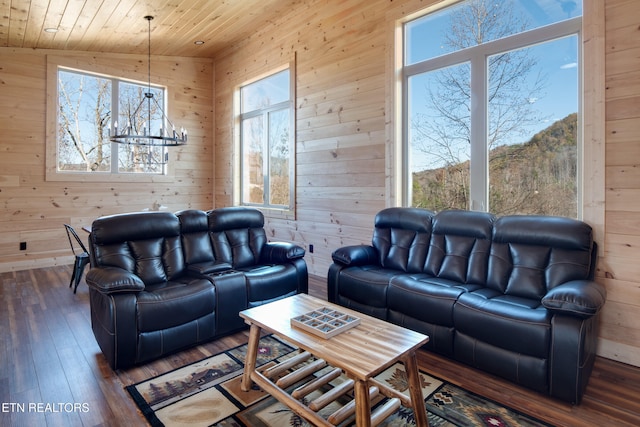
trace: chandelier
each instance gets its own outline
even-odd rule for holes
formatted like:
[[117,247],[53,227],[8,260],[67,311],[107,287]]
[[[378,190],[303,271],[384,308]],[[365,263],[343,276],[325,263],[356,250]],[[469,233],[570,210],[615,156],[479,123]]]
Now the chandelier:
[[[166,115],[162,107],[152,92],[151,83],[151,22],[154,16],[144,16],[148,23],[148,88],[137,107],[129,116],[126,125],[119,127],[117,120],[114,123],[113,134],[110,135],[110,140],[117,143],[133,145],[164,147],[179,146],[187,143],[187,132],[183,127],[178,132]],[[160,128],[153,131],[152,126],[154,123]]]

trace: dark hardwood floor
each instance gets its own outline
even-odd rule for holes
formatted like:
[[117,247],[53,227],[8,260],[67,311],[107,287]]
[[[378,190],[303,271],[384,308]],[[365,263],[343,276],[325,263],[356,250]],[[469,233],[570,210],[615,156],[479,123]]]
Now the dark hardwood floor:
[[[90,324],[88,290],[83,281],[75,295],[68,286],[72,270],[71,265],[0,274],[0,426],[143,426],[147,423],[123,387],[246,342],[249,334],[242,332],[132,369],[113,372],[106,363],[93,336]],[[418,358],[421,368],[438,377],[559,426],[640,426],[640,369],[598,357],[582,405],[573,406],[518,387],[510,383],[421,350]],[[325,278],[311,277],[310,294],[326,299]]]

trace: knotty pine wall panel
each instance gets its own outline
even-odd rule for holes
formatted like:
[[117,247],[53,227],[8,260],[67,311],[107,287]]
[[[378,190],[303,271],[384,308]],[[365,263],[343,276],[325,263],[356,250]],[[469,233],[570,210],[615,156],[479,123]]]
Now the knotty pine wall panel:
[[[107,178],[101,182],[83,182],[83,178],[71,176],[63,182],[46,180],[47,55],[61,56],[75,67],[145,82],[148,78],[146,56],[68,52],[58,51],[0,48],[0,115],[4,134],[0,146],[0,199],[3,211],[0,221],[0,271],[18,270],[74,262],[62,223],[70,223],[81,232],[81,237],[87,238],[80,228],[103,215],[149,209],[156,202],[171,211],[189,208],[209,209],[213,207],[213,61],[208,59],[153,57],[151,71],[153,81],[167,86],[170,99],[169,116],[176,125],[189,128],[189,145],[170,151],[172,178],[143,183],[123,182]],[[19,242],[27,242],[27,251],[19,251]]]
[[[0,269],[19,269],[70,262],[61,225],[64,221],[79,226],[107,213],[146,208],[156,201],[174,210],[187,207],[227,206],[233,204],[235,148],[234,95],[237,86],[294,60],[296,68],[297,149],[295,218],[266,212],[268,237],[273,240],[289,240],[316,249],[305,256],[311,273],[326,277],[331,252],[339,246],[370,242],[375,212],[394,203],[393,186],[389,185],[395,147],[394,135],[389,126],[394,119],[390,90],[394,78],[389,59],[393,54],[393,22],[438,2],[434,0],[389,1],[385,0],[301,0],[295,7],[214,58],[214,62],[180,58],[166,64],[169,81],[177,83],[173,98],[180,106],[173,121],[193,120],[199,128],[188,147],[179,151],[174,165],[175,183],[146,184],[131,192],[128,185],[116,182],[100,185],[80,182],[66,183],[45,181],[44,139],[46,63],[43,52],[0,48],[0,116],[5,134],[0,146],[0,200],[5,208],[0,223]],[[604,70],[595,76],[606,79],[606,108],[584,127],[603,129],[605,165],[590,177],[586,194],[603,192],[604,208],[599,207],[597,195],[584,209],[602,209],[603,214],[588,215],[596,229],[600,251],[597,279],[608,288],[608,301],[603,312],[598,354],[640,366],[640,327],[635,315],[640,309],[640,272],[638,267],[640,227],[640,185],[638,181],[640,118],[637,106],[640,101],[640,44],[637,26],[636,0],[605,0],[604,5],[604,53],[606,69],[590,64],[588,70]],[[145,60],[135,61],[124,55],[79,54],[78,64],[105,61],[126,73],[146,73]],[[18,241],[29,241],[29,250],[18,252]],[[215,129],[215,142],[197,136],[211,134]],[[585,10],[592,10],[594,3],[585,0]],[[152,67],[152,74],[160,73],[159,67]],[[605,92],[605,86],[589,92]]]
[[606,93],[605,104],[606,154],[605,158],[606,202],[606,217],[604,242],[600,242],[603,248],[603,254],[600,260],[600,272],[608,292],[607,302],[603,310],[600,337],[599,354],[640,367],[640,268],[638,262],[640,258],[640,111],[640,33],[638,26],[637,2],[626,0],[607,0],[605,10],[605,41]]
[[[365,243],[371,241],[371,227],[375,213],[385,207],[385,98],[386,94],[385,57],[387,34],[384,30],[387,4],[380,2],[345,1],[309,1],[306,8],[298,8],[270,27],[258,32],[251,39],[231,48],[216,59],[216,140],[217,204],[227,204],[231,202],[233,175],[233,126],[229,119],[233,114],[231,103],[234,88],[255,77],[269,72],[294,57],[296,72],[296,219],[284,219],[266,212],[271,238],[294,241],[307,248],[312,244],[315,250],[306,257],[311,273],[324,276],[329,266],[331,251],[345,244]],[[352,225],[341,224],[340,217],[353,221]]]
[[[233,107],[234,91],[239,85],[271,71],[295,57],[296,77],[296,210],[293,219],[265,211],[269,238],[296,242],[307,248],[313,243],[315,252],[306,255],[310,273],[325,277],[331,261],[331,252],[340,246],[370,242],[374,217],[379,210],[394,204],[393,185],[389,185],[395,147],[394,135],[389,126],[394,117],[391,88],[394,77],[390,59],[393,55],[393,21],[415,13],[437,1],[366,1],[308,0],[245,40],[232,46],[215,58],[216,206],[232,205],[235,161]],[[640,366],[640,326],[632,314],[640,309],[640,273],[637,261],[640,256],[640,176],[638,162],[640,155],[638,111],[640,89],[640,46],[634,0],[607,0],[605,6],[585,3],[594,17],[584,25],[600,31],[597,39],[587,41],[598,56],[606,57],[606,77],[603,67],[593,67],[588,80],[604,82],[589,91],[589,96],[606,93],[606,105],[586,127],[595,135],[602,135],[597,141],[602,150],[594,149],[589,160],[598,165],[585,182],[585,217],[592,219],[600,247],[597,279],[609,289],[609,299],[603,312],[598,353],[605,356]]]

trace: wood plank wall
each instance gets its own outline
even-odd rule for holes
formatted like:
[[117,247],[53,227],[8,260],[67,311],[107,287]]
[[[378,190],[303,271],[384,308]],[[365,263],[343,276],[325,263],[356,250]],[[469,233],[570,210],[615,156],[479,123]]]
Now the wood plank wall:
[[[160,179],[156,182],[123,180],[113,177],[96,183],[77,175],[61,182],[48,180],[45,174],[47,151],[45,122],[47,118],[47,59],[56,56],[68,66],[144,82],[148,80],[146,56],[64,52],[48,50],[15,49],[0,47],[0,119],[3,136],[0,140],[0,200],[3,206],[0,221],[0,271],[18,270],[74,262],[62,223],[69,223],[79,229],[101,215],[149,209],[155,204],[166,206],[170,211],[188,208],[210,209],[213,205],[213,61],[209,59],[158,57],[152,59],[152,82],[166,85],[169,97],[169,115],[174,124],[189,129],[189,145],[170,149],[170,179]],[[28,243],[25,251],[19,251],[19,241]]]
[[[296,242],[307,248],[313,243],[315,251],[306,255],[310,273],[326,277],[331,252],[340,246],[370,242],[374,213],[396,202],[393,178],[395,145],[391,92],[395,80],[392,66],[394,21],[427,7],[436,0],[301,0],[298,6],[242,42],[230,47],[211,61],[172,57],[166,67],[152,67],[152,74],[161,74],[170,84],[169,91],[181,95],[176,102],[176,119],[189,121],[190,144],[176,152],[175,180],[156,184],[53,182],[45,180],[46,54],[52,52],[0,48],[0,120],[4,134],[0,144],[0,199],[3,209],[0,219],[0,272],[71,262],[61,224],[68,221],[78,227],[103,214],[146,209],[157,201],[172,210],[233,205],[235,122],[233,116],[234,89],[240,84],[294,60],[296,68],[297,159],[296,164],[296,217],[266,213],[269,238]],[[605,44],[606,94],[605,117],[586,126],[605,127],[605,171],[595,171],[594,193],[602,188],[606,195],[603,213],[588,218],[605,217],[604,226],[593,220],[601,250],[598,278],[608,289],[608,299],[603,312],[598,354],[640,367],[640,216],[640,175],[638,171],[640,123],[640,43],[637,25],[637,0],[605,0]],[[125,60],[133,67],[145,58],[85,53],[78,60],[105,65]],[[19,241],[28,241],[28,251],[18,251]],[[215,128],[215,148],[209,137]]]
[[600,352],[603,356],[640,366],[640,264],[640,142],[640,35],[638,2],[634,0],[607,0],[605,11],[605,85],[606,89],[605,120],[606,137],[605,172],[606,189],[605,234],[604,245],[604,256],[601,260],[603,281],[608,291],[608,297],[601,326]]
[[[306,254],[311,274],[326,276],[331,252],[340,246],[370,242],[374,215],[379,210],[396,203],[393,178],[395,143],[391,97],[394,79],[392,60],[394,21],[418,12],[437,1],[339,0],[306,0],[268,27],[257,29],[253,36],[229,48],[215,58],[216,206],[233,205],[234,142],[233,95],[238,86],[295,58],[297,91],[296,98],[297,199],[295,220],[266,212],[270,238],[297,242],[307,248],[313,243],[315,252]],[[606,0],[605,5],[586,3],[585,10],[606,15],[606,118],[606,171],[586,169],[587,194],[585,198],[585,218],[592,221],[601,247],[598,278],[609,289],[608,301],[603,312],[598,354],[640,367],[640,263],[640,174],[637,170],[640,152],[637,136],[640,132],[640,40],[637,27],[637,0]],[[599,147],[587,147],[593,165],[604,165],[601,156],[605,122],[597,108],[591,108],[588,116],[596,117],[585,131]],[[588,76],[591,81],[604,81],[603,75]],[[597,87],[589,93],[603,93],[604,88]],[[603,210],[604,188],[606,175],[606,204]],[[605,53],[600,51],[589,57],[604,57]],[[589,70],[605,70],[600,66]],[[599,22],[591,23],[597,29]]]

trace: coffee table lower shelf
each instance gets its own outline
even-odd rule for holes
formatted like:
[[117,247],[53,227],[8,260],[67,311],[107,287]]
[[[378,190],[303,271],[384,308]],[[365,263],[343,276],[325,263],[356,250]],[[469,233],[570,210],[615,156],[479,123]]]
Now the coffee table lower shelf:
[[[316,358],[305,351],[292,358],[262,371],[253,371],[250,375],[251,379],[264,390],[289,407],[300,416],[319,426],[336,426],[354,416],[357,408],[356,399],[352,398],[325,419],[317,413],[336,400],[352,392],[359,382],[349,379],[334,387],[317,397],[307,405],[303,404],[300,399],[323,387],[344,373],[338,368],[329,368],[327,373],[316,377],[299,386],[289,393],[285,389],[302,380],[311,377],[320,370],[325,370],[329,366],[324,360]],[[367,395],[370,400],[370,407],[382,400],[385,395],[389,400],[371,412],[371,426],[377,426],[396,411],[402,405],[412,407],[410,398],[375,380],[371,379]],[[298,365],[302,365],[299,369],[293,369]]]

